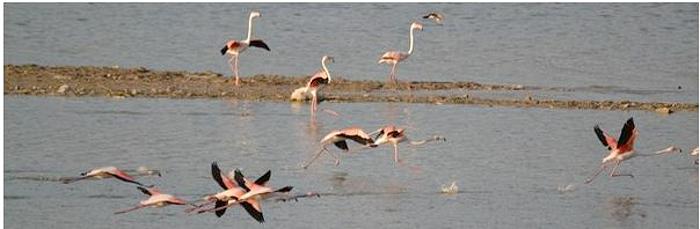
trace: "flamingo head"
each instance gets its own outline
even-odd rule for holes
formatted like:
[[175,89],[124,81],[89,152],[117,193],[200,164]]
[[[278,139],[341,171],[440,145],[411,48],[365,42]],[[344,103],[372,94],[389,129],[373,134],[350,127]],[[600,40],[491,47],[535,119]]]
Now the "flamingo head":
[[682,149],[675,146],[669,146],[668,148],[655,152],[656,155],[661,155],[665,154],[676,153],[676,152],[681,153],[682,151]]
[[417,22],[413,22],[411,25],[411,30],[416,30],[416,29],[420,31],[424,30],[423,29],[423,25]]
[[258,11],[253,11],[250,13],[250,17],[251,19],[253,18],[260,17],[263,15]]
[[334,57],[330,56],[326,56],[328,55],[324,56],[323,55],[322,61],[325,63],[334,63]]

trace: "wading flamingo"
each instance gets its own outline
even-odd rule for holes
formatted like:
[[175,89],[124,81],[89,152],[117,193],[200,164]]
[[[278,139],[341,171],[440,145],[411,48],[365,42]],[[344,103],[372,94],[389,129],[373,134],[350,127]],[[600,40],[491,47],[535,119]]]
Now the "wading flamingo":
[[162,207],[170,205],[184,205],[188,204],[187,201],[180,199],[169,194],[165,194],[156,188],[151,187],[153,188],[136,187],[143,193],[150,196],[148,199],[142,201],[135,207],[128,209],[120,211],[115,212],[114,214],[120,214],[147,207]]
[[417,22],[413,22],[410,27],[409,38],[409,48],[408,52],[390,51],[383,54],[378,62],[379,64],[384,63],[392,65],[391,71],[388,79],[392,82],[396,82],[396,78],[395,74],[396,70],[396,67],[398,63],[403,61],[409,57],[413,53],[414,47],[414,30],[423,30],[423,25]]
[[237,86],[240,84],[238,66],[239,59],[239,55],[243,52],[250,46],[252,46],[264,49],[270,51],[270,48],[263,41],[258,39],[252,40],[252,36],[253,26],[252,22],[254,18],[262,16],[260,12],[256,11],[252,11],[249,16],[247,39],[239,41],[235,40],[229,40],[226,44],[220,51],[222,55],[228,54],[232,57],[228,60],[235,77],[235,85]]
[[444,16],[440,13],[436,12],[431,12],[421,17],[424,19],[428,19],[432,20],[437,24],[442,25],[442,21],[444,20]]
[[650,154],[645,154],[635,153],[634,144],[638,135],[638,131],[632,117],[627,120],[622,129],[619,138],[617,140],[602,130],[598,125],[594,126],[594,131],[601,143],[610,150],[609,155],[602,160],[601,166],[593,175],[586,179],[584,183],[589,184],[602,171],[611,164],[615,164],[609,176],[611,177],[624,176],[635,177],[631,174],[624,174],[616,173],[618,166],[624,161],[639,156],[649,156],[660,155],[678,151],[681,151],[677,147],[672,147]]
[[318,103],[318,99],[317,95],[318,91],[322,89],[323,87],[331,82],[331,76],[326,65],[334,62],[334,58],[329,56],[322,56],[321,63],[322,69],[316,72],[310,79],[305,87],[306,93],[310,93],[312,96],[311,109],[311,113],[314,114],[317,110]]
[[[193,208],[186,210],[186,212],[192,212],[201,213],[209,211],[213,211],[217,217],[221,217],[225,213],[226,209],[221,207],[231,204],[232,205],[236,203],[240,204],[252,218],[261,223],[264,222],[264,219],[259,200],[251,199],[243,201],[238,201],[247,191],[240,187],[233,181],[222,173],[216,162],[212,162],[211,169],[212,177],[224,191],[211,195],[205,197],[204,199],[205,203],[197,205]],[[254,181],[261,183],[265,182],[271,177],[267,174]],[[212,203],[216,205],[210,209],[201,209],[204,207]]]
[[333,131],[328,134],[320,141],[321,149],[313,156],[311,160],[301,167],[305,169],[319,157],[324,151],[336,159],[335,163],[336,167],[340,162],[340,159],[329,151],[326,146],[333,144],[337,147],[344,151],[348,152],[349,150],[346,140],[352,140],[367,147],[376,147],[373,140],[370,135],[364,132],[361,128],[355,127],[350,127],[342,129]]
[[439,136],[434,136],[428,139],[417,141],[409,141],[405,134],[405,129],[397,127],[393,125],[388,125],[369,134],[377,134],[373,144],[379,145],[389,143],[393,145],[394,149],[394,159],[395,163],[401,163],[399,156],[398,144],[408,140],[409,144],[414,145],[421,145],[433,141],[446,141],[445,137]]
[[104,167],[93,169],[86,172],[81,173],[81,177],[67,178],[62,178],[62,182],[66,184],[74,182],[85,179],[97,179],[116,178],[125,182],[133,183],[142,186],[146,186],[141,183],[134,180],[135,179],[124,172],[113,166]]

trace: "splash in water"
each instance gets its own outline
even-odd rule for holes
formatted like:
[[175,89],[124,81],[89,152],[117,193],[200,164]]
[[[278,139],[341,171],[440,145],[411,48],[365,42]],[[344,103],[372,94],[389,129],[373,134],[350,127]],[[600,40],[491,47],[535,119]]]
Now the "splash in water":
[[457,187],[456,181],[453,181],[449,186],[447,185],[442,185],[441,189],[441,193],[452,194],[457,193],[459,190],[458,185]]

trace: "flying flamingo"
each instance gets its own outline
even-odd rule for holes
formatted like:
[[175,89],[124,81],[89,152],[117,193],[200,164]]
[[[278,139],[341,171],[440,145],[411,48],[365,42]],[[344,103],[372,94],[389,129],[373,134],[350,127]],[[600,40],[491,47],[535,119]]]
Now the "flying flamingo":
[[270,48],[263,41],[258,39],[252,40],[252,22],[254,18],[262,16],[260,12],[256,11],[252,11],[249,17],[247,38],[241,41],[233,40],[229,40],[226,44],[220,51],[222,55],[228,54],[232,56],[229,60],[229,63],[235,76],[235,85],[238,86],[239,84],[238,63],[240,53],[244,51],[250,46],[252,46],[264,49],[270,51]]
[[102,179],[109,178],[113,177],[123,181],[133,183],[142,186],[146,186],[141,183],[134,180],[135,179],[124,172],[113,166],[104,167],[93,169],[86,172],[81,173],[81,177],[67,178],[62,178],[62,182],[66,184],[75,182],[80,180],[87,179]]
[[[246,201],[254,201],[258,202],[263,199],[268,198],[272,196],[277,193],[286,193],[290,192],[294,188],[291,186],[286,186],[282,188],[275,190],[269,187],[265,186],[271,175],[271,171],[269,170],[262,176],[256,181],[252,181],[244,177],[241,171],[235,168],[234,173],[234,180],[238,186],[245,190],[245,193],[234,200],[230,200],[226,205],[222,206],[218,206],[218,203],[215,208],[203,211],[220,211],[224,209],[239,203]],[[255,218],[261,223],[263,222],[262,213],[258,216],[261,218]],[[261,212],[261,208],[259,202],[255,209],[259,212]],[[312,193],[309,195],[317,195],[319,194]],[[296,198],[300,196],[294,197]]]
[[344,151],[348,152],[349,150],[346,140],[352,140],[367,147],[376,147],[373,140],[370,135],[364,132],[361,128],[355,127],[350,127],[338,130],[335,130],[328,134],[320,141],[321,145],[321,149],[315,154],[309,162],[301,167],[305,169],[321,155],[324,151],[335,158],[337,160],[335,162],[336,166],[340,163],[340,159],[329,151],[326,146],[333,144],[337,147]]
[[618,166],[624,161],[637,156],[651,156],[665,154],[681,150],[673,146],[651,154],[645,154],[635,153],[634,146],[635,141],[638,135],[638,131],[635,125],[632,117],[627,120],[622,129],[618,140],[601,130],[598,125],[594,126],[594,131],[601,142],[610,151],[608,156],[605,157],[602,161],[601,166],[593,175],[586,179],[584,183],[589,184],[602,171],[610,165],[610,163],[614,163],[614,167],[609,175],[611,177],[624,176],[635,177],[631,174],[624,174],[616,173]]
[[386,63],[393,66],[392,67],[389,77],[389,81],[395,82],[396,80],[395,73],[397,64],[403,61],[409,57],[413,53],[414,47],[414,30],[417,29],[423,31],[423,25],[417,22],[413,22],[410,27],[409,40],[409,48],[408,52],[390,51],[383,54],[378,62],[379,64]]
[[436,24],[441,25],[442,25],[442,21],[444,20],[444,16],[441,14],[437,12],[431,12],[427,14],[421,17],[425,19],[430,19],[434,21]]
[[188,204],[187,201],[180,199],[169,194],[165,194],[156,188],[152,188],[136,187],[145,194],[151,196],[147,199],[142,201],[135,207],[128,209],[116,212],[113,214],[120,214],[147,207],[163,207],[169,205],[184,205]]
[[[230,205],[237,203],[240,204],[252,218],[261,223],[265,221],[263,215],[261,208],[260,203],[257,199],[250,199],[243,201],[238,201],[247,191],[240,187],[233,181],[222,173],[216,162],[213,162],[211,166],[212,178],[225,190],[223,191],[203,198],[206,202],[187,210],[188,213],[197,210],[197,213],[201,213],[209,211],[214,211],[216,216],[221,217],[227,209],[219,207]],[[270,174],[265,174],[254,182],[263,183],[270,179]],[[200,209],[212,203],[216,204],[212,209],[206,210]]]
[[[400,163],[399,155],[398,144],[409,139],[405,136],[405,129],[397,127],[393,125],[387,125],[370,134],[377,134],[374,140],[374,144],[379,145],[389,143],[393,145],[394,149],[394,159],[395,163]],[[428,139],[417,141],[407,141],[412,145],[421,145],[433,141],[446,141],[445,137],[439,136],[434,136]]]

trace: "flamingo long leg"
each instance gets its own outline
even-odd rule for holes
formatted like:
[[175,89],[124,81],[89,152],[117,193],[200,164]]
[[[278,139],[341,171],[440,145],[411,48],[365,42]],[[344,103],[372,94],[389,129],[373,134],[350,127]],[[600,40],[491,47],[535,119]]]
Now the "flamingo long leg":
[[234,63],[235,69],[235,85],[238,86],[240,85],[239,74],[239,57],[237,56],[235,56],[235,65]]
[[393,144],[394,150],[394,159],[395,163],[399,163],[401,162],[399,158],[398,145],[399,144]]
[[320,194],[314,192],[310,192],[308,193],[291,196],[285,197],[281,197],[274,200],[279,201],[285,202],[291,200],[299,201],[298,200],[299,198],[318,197],[320,197]]
[[318,100],[317,102],[317,97],[316,93],[313,93],[312,96],[311,111],[312,115],[313,113],[314,115],[317,110],[317,106]]
[[340,162],[340,160],[339,156],[337,156],[328,150],[329,149],[324,148],[324,149],[328,154],[334,158],[335,158],[335,165],[338,166]]
[[67,184],[79,181],[84,179],[91,178],[87,176],[82,176],[84,177],[66,177],[60,178],[60,181],[65,184]]
[[390,75],[390,80],[391,82],[395,82],[396,80],[395,75],[395,71],[397,64],[398,63],[396,63],[392,65],[392,67]]
[[311,160],[301,167],[304,169],[305,169],[312,163],[322,154],[325,149],[325,147],[321,147],[323,148],[317,152],[312,158]]
[[206,212],[214,212],[223,209],[228,208],[236,204],[238,204],[237,200],[236,202],[229,203],[223,206],[216,208],[218,207],[216,207],[209,209],[202,210],[195,212],[198,214]]
[[610,174],[611,177],[624,176],[635,177],[631,174],[625,174],[615,173],[617,169],[621,163],[623,161],[617,161],[615,165],[615,167],[613,167],[612,172]]
[[215,202],[214,201],[208,200],[207,201],[199,205],[194,205],[194,207],[186,209],[185,212],[188,213],[189,213],[202,208],[206,206],[211,205]]
[[148,205],[138,205],[138,206],[131,208],[115,212],[113,213],[116,214],[121,214],[136,210],[141,208],[148,207]]
[[591,176],[588,177],[584,182],[584,184],[587,184],[593,181],[593,179],[597,177],[607,166],[607,164],[602,164],[600,168]]

